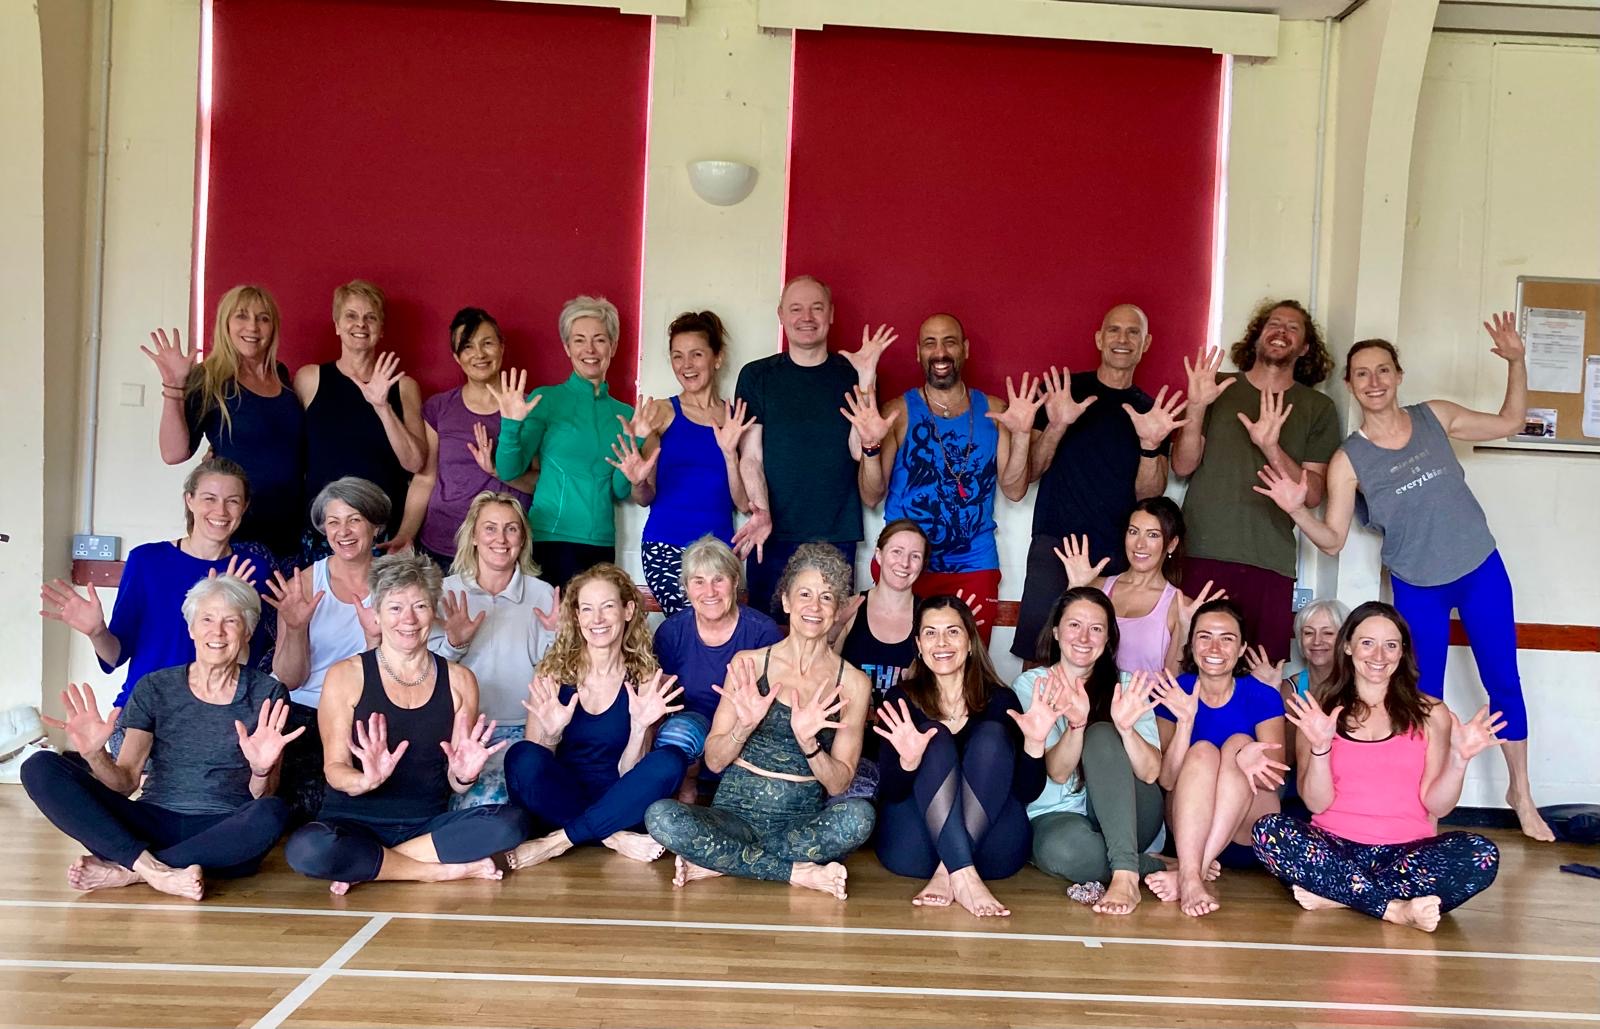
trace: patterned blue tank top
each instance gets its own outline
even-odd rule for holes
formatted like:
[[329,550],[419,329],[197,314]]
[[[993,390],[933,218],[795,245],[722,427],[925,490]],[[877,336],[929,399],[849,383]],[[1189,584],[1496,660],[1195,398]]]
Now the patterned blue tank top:
[[907,432],[896,454],[887,490],[885,521],[910,517],[929,535],[928,570],[935,572],[963,572],[999,568],[995,534],[994,506],[997,482],[997,448],[999,432],[996,422],[984,416],[988,410],[987,398],[979,390],[970,390],[968,411],[952,418],[936,417],[929,408],[920,389],[906,394]]

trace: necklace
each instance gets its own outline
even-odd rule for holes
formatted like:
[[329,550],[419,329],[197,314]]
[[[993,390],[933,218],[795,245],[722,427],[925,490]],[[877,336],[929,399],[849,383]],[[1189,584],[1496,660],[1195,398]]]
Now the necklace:
[[430,662],[414,680],[409,681],[401,677],[389,664],[385,656],[383,649],[380,645],[377,650],[378,661],[384,673],[400,686],[409,688],[419,686],[429,675],[432,670],[432,662]]
[[[976,447],[974,432],[974,410],[969,401],[967,412],[967,440],[965,446],[953,452],[943,435],[939,433],[937,424],[932,425],[931,434],[940,451],[942,471],[954,483],[958,497],[963,501],[970,499],[969,493],[962,479],[962,472]],[[937,402],[931,401],[925,386],[919,388],[925,402],[931,406]],[[949,416],[950,407],[943,404],[938,404]],[[963,397],[970,400],[964,389]]]

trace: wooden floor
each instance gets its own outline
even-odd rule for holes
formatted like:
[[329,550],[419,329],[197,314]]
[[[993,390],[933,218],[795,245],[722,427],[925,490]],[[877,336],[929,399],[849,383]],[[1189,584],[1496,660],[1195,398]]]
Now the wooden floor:
[[368,884],[339,899],[289,871],[276,851],[257,878],[215,883],[201,905],[177,901],[140,886],[82,896],[66,888],[63,870],[79,849],[38,816],[18,787],[0,785],[0,866],[9,871],[0,893],[0,1024],[67,1026],[758,1026],[1177,1025],[1544,1026],[1600,1024],[1600,881],[1558,873],[1559,863],[1596,860],[1594,848],[1539,846],[1499,833],[1504,860],[1497,884],[1427,936],[1344,911],[1304,913],[1265,874],[1231,873],[1219,883],[1222,910],[1198,922],[1150,897],[1132,918],[1101,917],[1065,899],[1062,885],[1031,870],[994,887],[1016,914],[982,923],[959,910],[916,910],[908,902],[916,884],[887,875],[868,854],[853,858],[848,903],[780,885],[718,879],[673,891],[669,862],[641,865],[600,850],[583,850],[500,883]]

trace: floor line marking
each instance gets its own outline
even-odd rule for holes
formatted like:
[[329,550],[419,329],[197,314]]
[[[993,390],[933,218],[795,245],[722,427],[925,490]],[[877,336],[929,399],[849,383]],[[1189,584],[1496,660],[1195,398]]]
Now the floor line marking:
[[276,1029],[353,957],[392,919],[386,914],[379,914],[372,917],[361,927],[336,951],[294,988],[276,1005],[254,1024],[254,1029]]
[[0,958],[0,968],[47,970],[66,970],[170,973],[263,974],[291,976],[305,976],[316,972],[317,968],[282,966],[183,964],[152,962],[128,962],[81,960],[21,959]]
[[201,904],[10,900],[0,899],[0,907],[19,907],[170,911],[327,917],[371,918],[382,914],[392,920],[450,921],[705,930],[710,931],[851,935],[1065,943],[1248,950],[1329,954],[1358,954],[1487,960],[1509,960],[1600,965],[1600,955],[1579,955],[1241,941],[1203,940],[966,930],[906,929],[881,927],[688,921],[665,919],[629,919],[475,913],[348,910],[318,910],[261,906]]

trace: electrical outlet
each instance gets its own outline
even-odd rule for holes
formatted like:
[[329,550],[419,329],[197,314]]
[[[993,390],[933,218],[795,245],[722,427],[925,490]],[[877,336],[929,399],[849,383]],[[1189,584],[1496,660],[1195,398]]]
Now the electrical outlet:
[[1297,613],[1312,601],[1314,594],[1311,589],[1296,587],[1293,592],[1292,610]]
[[76,560],[114,561],[118,559],[120,548],[120,538],[106,535],[74,534],[72,546],[72,557]]

